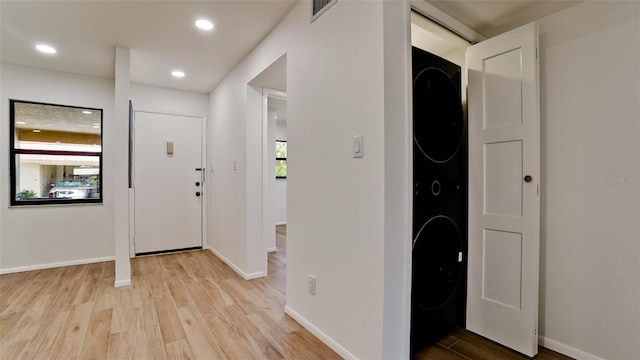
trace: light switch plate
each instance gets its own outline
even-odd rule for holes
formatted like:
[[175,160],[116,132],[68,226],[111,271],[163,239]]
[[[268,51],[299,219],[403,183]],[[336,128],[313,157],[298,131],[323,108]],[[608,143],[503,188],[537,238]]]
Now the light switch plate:
[[169,140],[166,144],[166,150],[168,155],[173,155],[174,151],[174,143],[170,141]]
[[316,295],[316,277],[312,275],[308,275],[308,292],[312,295]]
[[353,137],[353,158],[361,158],[364,156],[363,147],[363,135],[358,135]]

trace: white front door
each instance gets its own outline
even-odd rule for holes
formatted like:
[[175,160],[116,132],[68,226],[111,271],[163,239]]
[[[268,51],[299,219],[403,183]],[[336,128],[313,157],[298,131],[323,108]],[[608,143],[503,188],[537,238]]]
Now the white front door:
[[202,148],[203,118],[143,112],[135,112],[134,157],[134,215],[135,231],[134,238],[136,254],[202,247],[202,217],[203,191]]
[[467,328],[472,331],[529,356],[534,356],[538,350],[537,339],[539,259],[539,126],[537,28],[534,23],[469,47],[467,51],[469,116],[469,234]]

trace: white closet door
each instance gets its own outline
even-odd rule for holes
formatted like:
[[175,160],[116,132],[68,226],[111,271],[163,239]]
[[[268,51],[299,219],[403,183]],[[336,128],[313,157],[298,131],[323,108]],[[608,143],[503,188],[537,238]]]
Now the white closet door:
[[529,356],[534,356],[538,349],[537,323],[538,319],[539,243],[539,113],[537,42],[537,25],[531,24],[471,46],[467,49],[469,120],[469,240],[467,326],[470,330]]

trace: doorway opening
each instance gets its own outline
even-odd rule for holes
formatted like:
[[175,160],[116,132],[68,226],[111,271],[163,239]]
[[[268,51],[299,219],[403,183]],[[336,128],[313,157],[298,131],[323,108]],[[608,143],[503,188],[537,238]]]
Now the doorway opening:
[[267,206],[272,214],[269,219],[265,217],[265,232],[269,235],[265,240],[266,251],[270,253],[278,250],[277,243],[277,234],[276,227],[279,226],[286,235],[287,212],[287,183],[288,165],[287,161],[288,153],[287,130],[287,100],[285,92],[264,88],[263,93],[265,104],[263,116],[266,120],[267,145],[266,162],[265,181],[268,188],[266,193],[268,197]]
[[[539,175],[539,109],[537,45],[538,41],[537,24],[531,23],[468,47],[462,64],[464,85],[460,87],[462,96],[467,95],[469,101],[460,101],[466,109],[465,120],[468,125],[468,157],[467,177],[468,181],[467,221],[462,221],[457,225],[467,225],[468,229],[460,232],[468,235],[467,252],[457,257],[459,263],[465,261],[468,267],[466,293],[464,297],[466,322],[457,321],[457,325],[531,357],[538,353],[539,195],[536,179]],[[417,130],[425,123],[416,124],[416,93],[434,93],[436,100],[444,91],[434,91],[434,86],[449,71],[439,66],[432,67],[426,62],[417,74],[415,57],[413,63],[414,146],[413,247],[412,311],[418,293],[420,301],[427,298],[422,274],[416,277],[415,267],[428,269],[428,258],[415,256],[422,228],[416,233],[416,227],[429,218],[416,211],[417,197],[429,198],[429,191],[424,174],[416,171],[416,157],[423,155],[434,163],[448,162],[437,157],[442,153],[431,151],[433,142],[416,139]],[[444,53],[436,55],[414,48],[414,56],[416,51],[433,56],[456,66],[456,52]],[[438,128],[443,131],[454,129],[457,122],[444,120],[441,112],[427,120],[451,125]],[[443,266],[436,269],[436,280],[445,285],[451,273]],[[435,101],[432,107],[420,97],[417,108],[433,111],[438,109],[446,102]],[[430,187],[433,199],[445,192],[440,184]],[[416,23],[430,24],[414,14],[413,29],[418,30]],[[422,148],[415,152],[416,143],[428,144],[426,151]],[[428,200],[422,210],[438,203]],[[414,321],[412,313],[412,324],[429,324],[434,322]],[[446,261],[452,263],[456,257],[454,252]],[[434,307],[432,312],[441,311],[440,307]],[[450,203],[443,200],[445,210]],[[501,319],[499,325],[494,322],[497,317]],[[425,138],[434,135],[427,131]],[[418,173],[424,178],[415,178]],[[419,39],[414,36],[413,44]]]
[[254,278],[267,276],[269,272],[269,255],[278,251],[276,240],[276,224],[283,227],[286,223],[286,184],[288,172],[287,163],[288,142],[287,131],[287,103],[286,82],[287,56],[284,54],[267,67],[247,84],[248,123],[247,160],[247,200],[252,206],[248,207],[247,228],[247,267],[250,271],[245,278]]
[[462,82],[465,66],[465,53],[468,42],[417,13],[412,11],[411,16],[413,107],[413,175],[412,242],[411,333],[410,344],[412,353],[416,354],[436,341],[460,328],[465,328],[467,271],[467,140],[465,106],[466,81]]
[[[281,285],[286,284],[286,261],[287,183],[288,168],[287,163],[288,152],[287,131],[287,101],[286,92],[267,88],[263,88],[263,122],[265,126],[267,151],[263,153],[265,155],[263,163],[265,168],[263,172],[264,204],[263,226],[265,236],[263,240],[267,264],[264,275],[268,275],[267,279],[275,285]],[[286,286],[277,289],[286,295]]]
[[[266,165],[265,177],[263,179],[267,187],[266,195],[268,196],[266,207],[271,209],[269,218],[264,217],[265,239],[265,248],[267,256],[266,281],[278,291],[286,296],[287,232],[287,184],[288,168],[287,163],[288,153],[287,130],[287,101],[286,92],[263,88],[264,105],[263,119],[266,119],[267,148],[265,161]],[[270,211],[265,211],[266,215]]]

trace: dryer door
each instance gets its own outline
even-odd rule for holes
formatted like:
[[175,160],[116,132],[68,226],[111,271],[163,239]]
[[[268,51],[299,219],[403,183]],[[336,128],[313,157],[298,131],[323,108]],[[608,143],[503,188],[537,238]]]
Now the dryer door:
[[414,140],[422,155],[434,162],[441,163],[448,161],[455,156],[460,149],[463,138],[464,122],[460,97],[460,91],[449,76],[441,68],[429,67],[420,72],[414,80],[414,120],[414,136]]
[[446,216],[439,215],[429,220],[423,225],[413,243],[413,300],[415,304],[425,310],[437,310],[443,306],[454,296],[463,276],[463,243],[461,234],[458,227],[453,220]]

